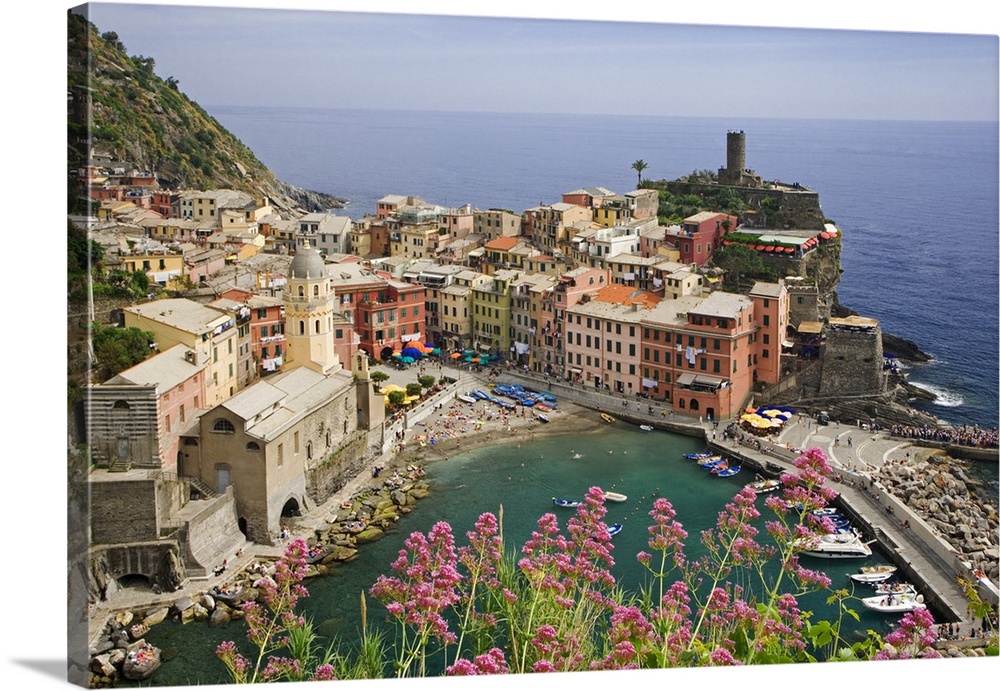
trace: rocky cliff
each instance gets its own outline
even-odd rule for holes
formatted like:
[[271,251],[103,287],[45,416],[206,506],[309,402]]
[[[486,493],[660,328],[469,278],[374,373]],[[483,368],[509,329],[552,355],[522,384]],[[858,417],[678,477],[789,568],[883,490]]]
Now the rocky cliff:
[[[301,189],[282,182],[240,141],[181,91],[174,77],[161,78],[155,74],[155,60],[151,57],[129,56],[114,31],[99,32],[97,27],[72,10],[68,15],[68,82],[69,108],[68,157],[71,173],[100,154],[115,163],[154,173],[161,187],[172,189],[188,188],[199,189],[228,188],[244,191],[256,197],[266,196],[286,216],[302,211],[319,211],[342,207],[345,200],[329,194]],[[86,213],[86,199],[70,194],[70,212]]]

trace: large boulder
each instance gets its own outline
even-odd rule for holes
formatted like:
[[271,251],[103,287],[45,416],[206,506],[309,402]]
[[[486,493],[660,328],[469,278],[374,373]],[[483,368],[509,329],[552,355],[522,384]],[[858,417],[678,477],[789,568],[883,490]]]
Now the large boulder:
[[354,537],[357,544],[367,544],[382,539],[384,536],[384,532],[382,529],[375,526],[369,526]]
[[231,621],[231,617],[226,607],[217,607],[212,613],[209,619],[209,626],[222,626],[227,624]]
[[167,617],[169,613],[169,607],[162,607],[152,611],[143,619],[142,624],[148,627],[152,627],[163,622]]
[[161,663],[160,650],[144,641],[139,641],[129,648],[122,666],[122,676],[130,680],[141,681],[149,678],[159,667]]

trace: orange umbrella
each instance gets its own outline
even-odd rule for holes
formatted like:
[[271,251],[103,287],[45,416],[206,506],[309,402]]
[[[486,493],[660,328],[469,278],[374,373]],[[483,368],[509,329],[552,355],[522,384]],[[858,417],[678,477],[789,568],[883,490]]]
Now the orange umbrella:
[[450,355],[451,360],[452,359],[457,359],[461,357],[463,355],[459,352],[455,352]]

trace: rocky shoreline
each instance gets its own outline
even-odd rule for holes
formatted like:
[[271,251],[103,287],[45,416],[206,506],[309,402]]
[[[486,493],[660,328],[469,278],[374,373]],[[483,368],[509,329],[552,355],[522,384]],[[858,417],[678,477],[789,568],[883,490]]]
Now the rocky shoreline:
[[960,463],[941,452],[936,452],[919,459],[886,463],[879,468],[875,477],[890,493],[899,498],[937,532],[977,571],[983,573],[994,583],[1000,581],[1000,545],[998,541],[998,513],[996,504],[978,498],[976,483],[965,472]]

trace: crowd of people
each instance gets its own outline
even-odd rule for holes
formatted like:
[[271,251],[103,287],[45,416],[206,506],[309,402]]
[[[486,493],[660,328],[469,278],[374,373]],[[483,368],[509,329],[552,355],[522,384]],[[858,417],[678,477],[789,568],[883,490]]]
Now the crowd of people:
[[941,442],[976,448],[997,448],[1000,444],[997,428],[981,428],[977,425],[963,425],[959,427],[943,427],[917,426],[893,425],[890,429],[890,434],[899,437]]

